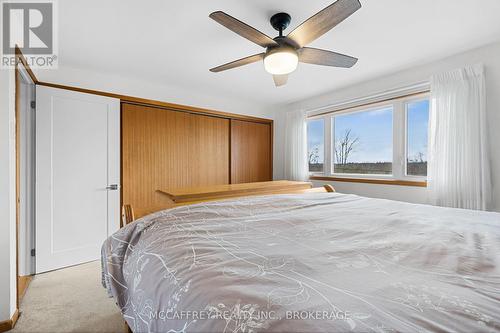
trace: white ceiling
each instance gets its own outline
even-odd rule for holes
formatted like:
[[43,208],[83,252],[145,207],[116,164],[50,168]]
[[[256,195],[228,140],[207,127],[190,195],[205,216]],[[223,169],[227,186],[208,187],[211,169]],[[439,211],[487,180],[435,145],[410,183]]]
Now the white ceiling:
[[303,64],[290,76],[289,83],[284,87],[276,88],[260,62],[218,74],[208,72],[211,67],[262,51],[260,47],[233,33],[208,18],[211,11],[222,10],[273,37],[277,34],[268,22],[270,15],[284,10],[293,17],[288,32],[313,14],[330,4],[333,0],[302,1],[268,0],[188,0],[176,1],[156,0],[140,1],[106,0],[59,1],[59,65],[110,73],[170,85],[177,85],[193,91],[252,100],[271,105],[292,102],[342,87],[465,51],[500,39],[500,0],[361,0],[363,7],[352,16],[318,40],[314,41],[310,46],[332,50],[358,57],[359,63],[352,69],[340,69]]

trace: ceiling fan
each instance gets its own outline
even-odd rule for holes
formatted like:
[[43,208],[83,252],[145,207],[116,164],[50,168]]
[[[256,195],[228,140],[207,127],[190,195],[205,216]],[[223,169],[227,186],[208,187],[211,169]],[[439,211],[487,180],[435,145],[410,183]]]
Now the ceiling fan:
[[330,30],[361,8],[360,0],[338,0],[305,21],[286,36],[283,36],[283,31],[287,28],[291,21],[290,15],[286,13],[277,13],[271,17],[270,22],[274,29],[280,32],[276,38],[271,38],[265,34],[229,15],[221,11],[212,12],[209,17],[239,35],[265,48],[265,52],[253,55],[227,63],[209,70],[213,72],[219,72],[253,63],[262,60],[266,71],[272,74],[276,87],[286,84],[289,74],[297,68],[298,62],[327,66],[350,68],[357,62],[357,58],[334,52],[305,46],[318,38]]

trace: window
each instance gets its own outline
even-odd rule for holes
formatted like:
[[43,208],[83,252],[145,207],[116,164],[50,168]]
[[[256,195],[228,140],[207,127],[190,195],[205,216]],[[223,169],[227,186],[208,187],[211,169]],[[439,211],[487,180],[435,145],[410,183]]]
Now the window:
[[429,101],[426,93],[409,97],[396,98],[382,103],[376,103],[315,116],[309,118],[307,127],[308,133],[308,145],[309,173],[348,178],[372,178],[417,181],[425,180],[427,173],[427,142],[429,111]]
[[333,169],[334,173],[360,174],[392,174],[393,140],[392,118],[393,110],[392,106],[377,109],[348,113],[332,117],[334,132],[333,144],[334,156],[334,165]]
[[307,126],[307,132],[308,157],[309,171],[313,173],[322,173],[324,170],[324,138],[325,140],[324,131],[324,119],[317,119],[308,121]]
[[428,99],[412,102],[406,104],[407,130],[407,152],[406,159],[407,163],[406,174],[413,176],[427,176],[427,152],[428,130],[429,107],[429,103]]

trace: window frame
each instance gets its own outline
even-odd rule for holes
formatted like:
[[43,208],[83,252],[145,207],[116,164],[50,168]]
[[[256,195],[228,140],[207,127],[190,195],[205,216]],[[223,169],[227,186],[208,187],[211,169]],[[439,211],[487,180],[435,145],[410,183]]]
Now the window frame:
[[[407,175],[408,132],[408,119],[407,104],[430,99],[430,95],[427,91],[409,96],[398,97],[378,102],[369,103],[323,114],[309,116],[306,121],[320,119],[324,119],[324,165],[323,172],[309,172],[310,179],[325,180],[330,179],[334,180],[360,182],[365,179],[367,183],[375,183],[379,179],[381,184],[391,184],[411,186],[413,182],[418,186],[425,186],[427,176],[421,176]],[[392,107],[392,128],[393,132],[392,139],[393,148],[392,169],[392,174],[368,174],[334,173],[334,147],[335,129],[334,122],[336,116],[360,112],[372,111],[385,108]]]

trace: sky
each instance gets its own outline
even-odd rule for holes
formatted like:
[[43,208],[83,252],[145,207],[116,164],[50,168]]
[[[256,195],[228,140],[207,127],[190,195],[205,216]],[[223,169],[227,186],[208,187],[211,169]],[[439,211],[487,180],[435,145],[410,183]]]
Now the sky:
[[307,129],[308,149],[309,152],[316,147],[319,147],[319,160],[321,164],[324,160],[324,119],[317,119],[315,120],[308,121],[307,125]]
[[[362,112],[358,112],[342,115],[334,116],[334,129],[336,137],[340,138],[344,134],[346,130],[351,129],[351,137],[359,137],[359,143],[349,158],[349,162],[392,162],[392,117],[393,112],[392,107],[385,107],[385,108]],[[424,155],[424,160],[426,160],[427,146],[427,135],[428,113],[429,104],[428,100],[409,103],[407,107],[408,121],[408,154],[411,159],[421,151]],[[320,163],[324,160],[324,119],[316,119],[308,122],[308,148],[319,147]]]
[[429,101],[427,100],[410,103],[408,106],[408,125],[409,123],[408,132],[408,157],[411,159],[421,151],[424,155],[424,161],[427,161],[428,123],[429,116],[428,118]]

